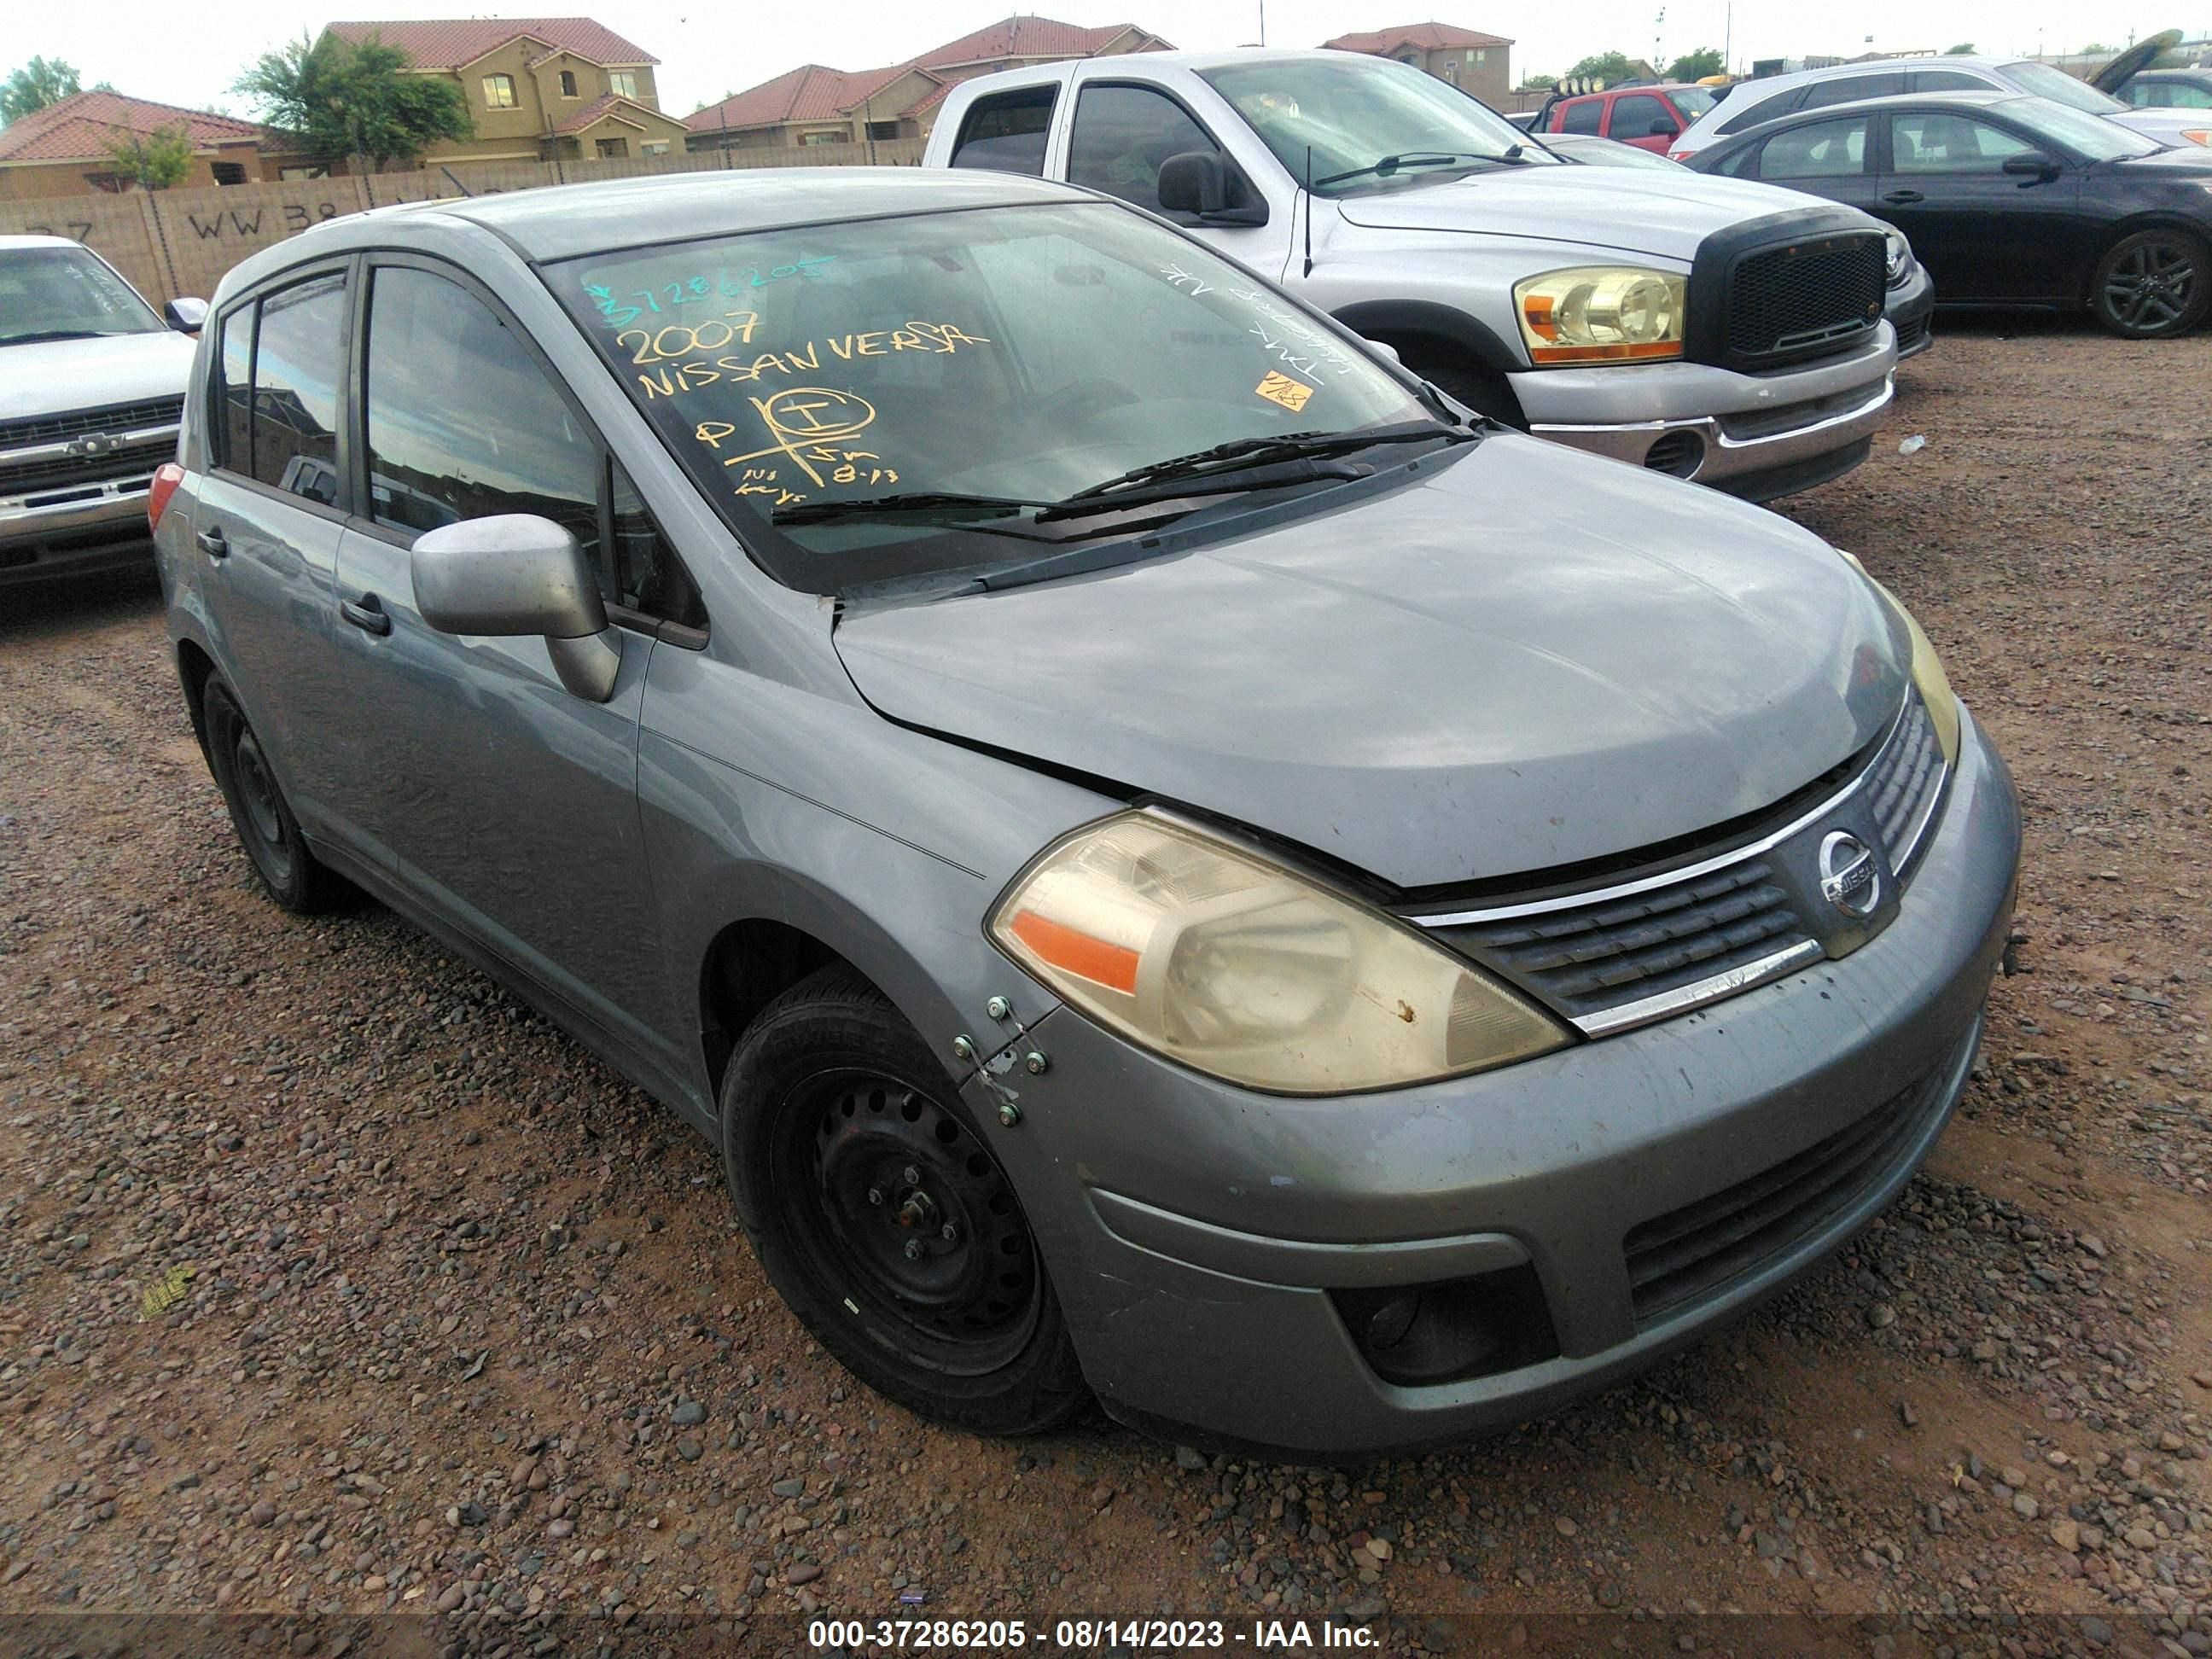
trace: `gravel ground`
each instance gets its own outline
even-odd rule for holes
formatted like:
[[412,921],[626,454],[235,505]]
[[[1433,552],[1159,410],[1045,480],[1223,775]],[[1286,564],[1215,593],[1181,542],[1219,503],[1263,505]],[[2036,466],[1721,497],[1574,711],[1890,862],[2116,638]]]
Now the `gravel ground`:
[[[2065,329],[1952,332],[1912,366],[1870,464],[1789,510],[1864,560],[1915,608],[2015,769],[2030,821],[2016,945],[1961,1116],[1901,1202],[1828,1269],[1727,1335],[1576,1411],[1454,1453],[1342,1472],[1212,1460],[1097,1423],[1037,1443],[987,1443],[933,1430],[853,1384],[766,1292],[703,1143],[489,983],[380,909],[301,922],[258,900],[184,720],[148,584],[0,601],[0,1613],[425,1613],[435,1650],[573,1651],[693,1614],[665,1651],[723,1639],[799,1646],[795,1613],[1344,1615],[1395,1648],[1450,1648],[1471,1630],[1535,1645],[1728,1645],[1723,1612],[1847,1613],[1845,1652],[1940,1639],[1960,1651],[2212,1652],[2212,1110],[2205,837],[2212,800],[2212,597],[2203,527],[2212,521],[2212,337],[2136,347]],[[316,1652],[333,1626],[295,1619],[253,1638]]]

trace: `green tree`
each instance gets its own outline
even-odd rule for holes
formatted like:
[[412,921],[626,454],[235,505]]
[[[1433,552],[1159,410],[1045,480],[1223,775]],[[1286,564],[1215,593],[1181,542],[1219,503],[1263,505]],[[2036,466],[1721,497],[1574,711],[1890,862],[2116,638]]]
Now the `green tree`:
[[3,125],[82,91],[78,70],[63,60],[33,57],[27,64],[11,71],[0,84],[0,125]]
[[143,189],[154,191],[179,184],[190,172],[194,149],[188,130],[180,123],[161,127],[143,134],[125,129],[113,130],[107,150],[118,173]]
[[1667,69],[1665,79],[1674,82],[1693,82],[1704,77],[1724,73],[1725,66],[1721,50],[1709,47],[1702,47],[1677,58]]
[[353,45],[326,33],[319,41],[303,37],[264,56],[237,81],[234,89],[256,100],[264,122],[290,136],[313,157],[326,163],[350,156],[362,157],[380,172],[392,161],[411,163],[434,141],[472,137],[472,123],[459,86],[439,78],[406,74],[407,54],[375,39]]
[[1566,79],[1593,77],[1602,79],[1609,85],[1633,77],[1636,72],[1630,58],[1617,51],[1587,56],[1567,70]]
[[1944,55],[1975,55],[1977,51],[1975,44],[1972,42],[1966,42],[1948,47]]

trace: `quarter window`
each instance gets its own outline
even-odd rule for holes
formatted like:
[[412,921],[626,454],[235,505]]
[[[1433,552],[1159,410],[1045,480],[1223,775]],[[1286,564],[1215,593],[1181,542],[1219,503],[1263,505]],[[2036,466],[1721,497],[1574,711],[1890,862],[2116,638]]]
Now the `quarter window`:
[[517,101],[514,81],[512,76],[504,72],[485,75],[481,82],[486,106],[491,110],[515,108]]
[[1893,170],[1897,173],[2000,174],[2006,158],[2030,153],[2036,148],[2027,141],[1981,121],[1947,112],[1928,113],[1896,114],[1892,117]]
[[1162,164],[1171,156],[1193,151],[1218,153],[1214,141],[1180,105],[1163,94],[1135,87],[1101,86],[1085,88],[1078,102],[1068,162],[1070,180],[1152,210],[1160,210],[1158,181]]
[[1760,160],[1758,176],[1770,181],[1858,176],[1863,172],[1869,121],[1863,116],[1814,123],[1776,134],[1766,140]]
[[964,121],[949,164],[953,167],[1012,172],[1042,175],[1046,143],[1058,88],[1049,86],[1011,92],[978,100]]
[[267,485],[328,506],[339,501],[339,476],[337,462],[337,383],[344,340],[345,294],[343,277],[331,274],[281,289],[231,313],[223,325],[220,348],[222,428],[220,465]]

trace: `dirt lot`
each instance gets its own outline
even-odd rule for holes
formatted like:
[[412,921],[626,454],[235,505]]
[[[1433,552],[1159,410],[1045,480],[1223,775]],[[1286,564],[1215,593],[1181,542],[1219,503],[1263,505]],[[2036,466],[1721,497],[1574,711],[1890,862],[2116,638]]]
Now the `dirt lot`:
[[[339,1625],[292,1614],[434,1612],[431,1647],[570,1652],[688,1613],[669,1651],[749,1631],[763,1650],[801,1645],[795,1613],[1309,1615],[1343,1612],[1399,1647],[1647,1645],[1876,1652],[1941,1639],[1964,1650],[2211,1652],[2212,1083],[2212,337],[2132,347],[2077,331],[1952,331],[1914,365],[1871,464],[1790,510],[1864,561],[1914,607],[2017,772],[2029,823],[2014,974],[1996,984],[1987,1044],[1959,1121],[1900,1204],[1830,1268],[1733,1333],[1576,1412],[1455,1453],[1348,1472],[1248,1466],[1146,1442],[1102,1423],[1027,1446],[981,1443],[933,1431],[853,1385],[765,1293],[704,1145],[503,994],[381,910],[301,923],[258,899],[182,717],[150,584],[0,602],[0,1613],[266,1611],[254,1639],[330,1652]],[[1780,1634],[1705,1618],[1730,1612],[1863,1614]],[[144,1298],[178,1268],[174,1309],[149,1318]],[[63,1626],[0,1624],[0,1647]]]

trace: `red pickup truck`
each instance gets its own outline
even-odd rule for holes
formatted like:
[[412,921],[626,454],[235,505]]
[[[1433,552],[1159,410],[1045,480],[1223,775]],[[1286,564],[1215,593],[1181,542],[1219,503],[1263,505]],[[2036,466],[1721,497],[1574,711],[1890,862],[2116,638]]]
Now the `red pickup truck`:
[[1717,102],[1713,89],[1697,84],[1662,84],[1619,88],[1584,94],[1559,98],[1546,106],[1532,125],[1532,131],[1601,136],[1664,155],[1672,141]]

